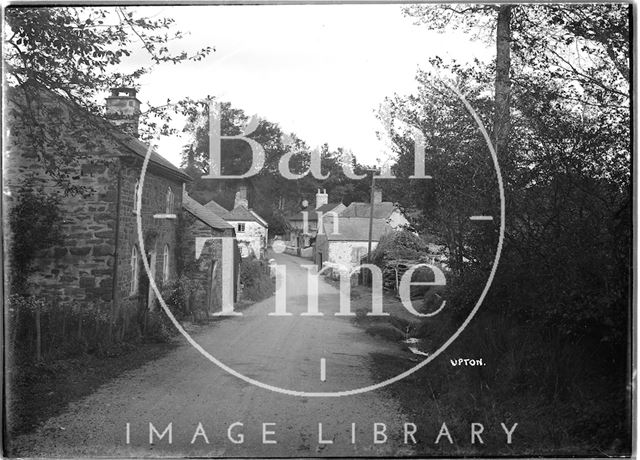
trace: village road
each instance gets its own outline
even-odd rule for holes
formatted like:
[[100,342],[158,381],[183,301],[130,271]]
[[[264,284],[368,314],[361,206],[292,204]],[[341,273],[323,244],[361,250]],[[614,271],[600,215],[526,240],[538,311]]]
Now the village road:
[[[34,433],[17,438],[14,445],[22,456],[177,456],[354,456],[411,455],[411,444],[405,445],[403,431],[406,420],[397,404],[382,390],[351,396],[328,398],[290,396],[259,388],[231,375],[210,362],[184,340],[184,344],[165,356],[138,369],[126,373],[70,407],[66,413],[48,420]],[[230,367],[247,376],[267,384],[306,392],[348,390],[376,383],[371,374],[371,352],[386,353],[392,359],[401,352],[398,346],[371,337],[353,325],[350,318],[337,317],[339,293],[337,289],[321,280],[319,284],[319,309],[325,316],[299,316],[307,307],[306,283],[307,271],[300,266],[311,262],[288,255],[275,255],[277,262],[287,267],[287,309],[294,315],[286,317],[267,316],[274,310],[274,297],[244,309],[243,316],[224,319],[193,336],[201,346]],[[163,439],[149,443],[149,422],[161,434],[171,422],[171,445],[167,433]],[[374,443],[374,423],[386,424],[386,442]],[[321,359],[326,360],[326,381],[321,381]],[[318,430],[322,423],[322,440],[333,443],[320,443]],[[352,424],[355,424],[355,443],[352,443]],[[200,422],[202,429],[191,444]],[[127,443],[127,422],[130,429]]]

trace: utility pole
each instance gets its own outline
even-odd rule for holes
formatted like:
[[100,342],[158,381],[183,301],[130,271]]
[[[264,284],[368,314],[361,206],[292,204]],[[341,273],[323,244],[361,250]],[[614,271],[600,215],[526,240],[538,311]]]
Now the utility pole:
[[371,182],[370,203],[369,231],[368,236],[368,246],[367,259],[367,263],[371,263],[371,254],[373,223],[374,206],[375,186],[375,170],[371,170],[372,172]]
[[[379,171],[376,169],[367,169],[367,171],[371,171],[372,175],[371,180],[370,205],[369,228],[368,242],[367,263],[371,263],[371,259],[372,249],[371,251],[372,241],[374,208],[375,188],[375,182],[376,178],[375,173]],[[390,170],[385,171],[383,166],[380,171],[381,175],[377,177],[379,179],[395,179]]]

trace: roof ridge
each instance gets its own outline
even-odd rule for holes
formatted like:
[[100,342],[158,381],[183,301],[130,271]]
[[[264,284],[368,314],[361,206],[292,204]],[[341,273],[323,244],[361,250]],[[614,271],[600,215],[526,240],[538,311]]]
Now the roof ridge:
[[[74,101],[66,98],[45,86],[39,82],[34,80],[29,80],[22,85],[32,85],[54,98],[71,109],[80,111],[85,114],[90,118],[89,123],[93,121],[98,124],[102,125],[109,136],[120,145],[138,157],[145,158],[151,149],[151,153],[148,156],[151,163],[175,175],[178,175],[189,181],[194,180],[180,168],[174,165],[168,160],[157,153],[156,149],[150,145],[131,135],[123,131],[104,117],[97,114],[93,113],[86,108]],[[141,145],[146,151],[144,154],[135,150],[129,143],[136,143]],[[95,129],[100,129],[100,126],[94,126]],[[12,89],[17,90],[18,86]]]
[[233,229],[234,227],[213,211],[205,207],[186,193],[183,196],[183,206],[185,210],[204,223],[212,228],[225,229]]

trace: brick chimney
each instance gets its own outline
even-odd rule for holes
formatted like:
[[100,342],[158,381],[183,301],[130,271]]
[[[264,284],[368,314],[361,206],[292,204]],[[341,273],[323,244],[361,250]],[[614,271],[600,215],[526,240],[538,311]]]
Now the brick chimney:
[[326,204],[328,204],[328,194],[326,193],[326,189],[321,190],[319,188],[316,195],[316,200],[315,209],[317,209],[322,206]]
[[247,208],[248,208],[247,189],[248,188],[244,185],[240,185],[238,189],[235,196],[234,208],[241,205]]
[[382,203],[382,190],[378,188],[375,188],[374,191],[373,196],[373,200],[374,204],[378,204]]
[[134,88],[126,87],[111,88],[111,95],[106,98],[106,118],[110,120],[113,124],[119,127],[125,132],[138,138],[138,128],[141,102],[136,97],[137,92]]

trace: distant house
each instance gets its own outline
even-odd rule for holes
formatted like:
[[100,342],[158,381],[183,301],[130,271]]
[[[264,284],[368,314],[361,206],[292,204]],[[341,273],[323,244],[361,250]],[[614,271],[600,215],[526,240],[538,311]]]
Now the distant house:
[[210,201],[203,206],[221,217],[235,228],[236,236],[241,253],[243,258],[253,255],[257,258],[263,258],[267,247],[268,227],[268,223],[248,206],[247,191],[246,186],[240,186],[236,194],[234,205],[233,209],[229,211],[213,200]]
[[[142,260],[146,259],[157,286],[161,287],[177,277],[178,266],[177,215],[181,211],[183,185],[192,178],[152,150],[142,189],[139,182],[143,161],[150,148],[136,138],[140,103],[133,88],[115,88],[107,99],[106,113],[111,122],[89,113],[44,88],[32,87],[31,91],[39,91],[41,103],[36,110],[56,111],[60,135],[74,140],[87,139],[80,147],[78,165],[66,167],[73,185],[90,187],[88,196],[66,196],[61,202],[63,243],[39,254],[34,262],[37,269],[29,279],[31,294],[45,297],[51,305],[66,306],[77,305],[88,311],[104,304],[110,331],[119,338],[144,332],[146,312],[155,307],[154,297]],[[26,102],[22,88],[13,88],[7,94],[10,133],[7,139],[4,177],[6,192],[3,203],[8,212],[19,195],[21,183],[32,174],[45,191],[54,192],[58,190],[53,179],[45,172],[43,164],[22,136],[25,131],[19,118],[13,118],[14,111],[25,110]],[[141,210],[143,250],[138,241],[136,201],[140,194],[142,203]],[[47,153],[56,156],[56,151]]]
[[236,236],[235,227],[210,210],[206,208],[184,192],[182,202],[184,222],[183,244],[185,269],[186,274],[189,278],[198,282],[198,289],[188,305],[190,311],[201,311],[208,315],[220,310],[222,305],[222,285],[233,285],[233,301],[237,301],[240,257],[237,241],[233,240],[231,255],[227,260],[228,255],[223,252],[223,238],[232,238]]
[[[374,191],[374,204],[373,211],[374,219],[382,219],[394,229],[404,228],[408,226],[409,222],[403,214],[394,203],[382,201],[382,191],[378,189]],[[371,203],[353,202],[339,214],[342,218],[363,217],[369,218],[371,211]]]
[[[319,269],[327,266],[337,271],[344,269],[350,269],[359,265],[361,259],[367,255],[369,235],[369,219],[362,217],[351,217],[347,218],[339,217],[339,232],[333,234],[333,222],[325,222],[325,233],[318,236],[316,241],[315,262]],[[372,240],[371,249],[375,249],[382,235],[395,230],[383,220],[374,218],[372,229]]]
[[[329,203],[327,191],[318,189],[316,196],[315,207],[312,209],[307,208],[287,218],[291,229],[288,236],[288,245],[292,251],[300,255],[306,256],[305,249],[309,248],[315,243],[320,222],[337,215],[346,209],[343,203]],[[311,256],[312,250],[308,249],[309,256]]]
[[[344,209],[337,218],[337,227],[331,217],[323,221],[324,231],[317,236],[314,260],[319,269],[329,267],[333,270],[350,269],[360,264],[361,259],[367,255],[369,236],[369,228],[371,212],[371,204],[354,202]],[[374,194],[373,214],[371,238],[371,250],[373,251],[384,234],[402,229],[409,222],[392,202],[383,202],[381,192],[376,190]]]

